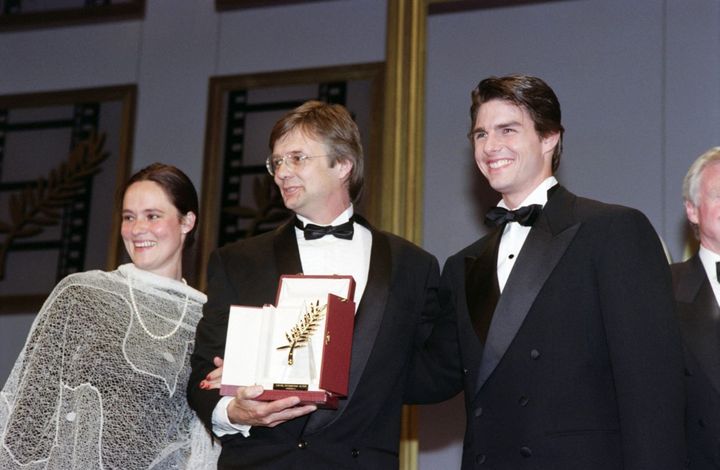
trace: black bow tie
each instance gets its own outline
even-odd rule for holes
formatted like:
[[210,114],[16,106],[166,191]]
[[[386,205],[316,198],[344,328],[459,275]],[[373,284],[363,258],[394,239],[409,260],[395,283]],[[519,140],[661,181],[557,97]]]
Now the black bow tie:
[[332,235],[341,239],[350,240],[353,238],[354,230],[352,217],[348,222],[335,226],[320,226],[313,224],[304,225],[303,222],[296,218],[295,223],[296,227],[304,231],[304,236],[306,240],[313,240],[321,238],[326,235]]
[[534,205],[524,206],[514,210],[510,210],[500,207],[494,207],[485,215],[485,224],[492,226],[499,226],[508,222],[517,222],[522,225],[527,226],[531,226],[537,218],[542,210],[542,205],[536,204],[532,204]]

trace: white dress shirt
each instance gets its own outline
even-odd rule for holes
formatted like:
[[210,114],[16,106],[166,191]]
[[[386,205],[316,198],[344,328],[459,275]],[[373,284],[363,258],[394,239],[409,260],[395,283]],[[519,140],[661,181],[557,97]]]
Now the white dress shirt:
[[[303,231],[296,228],[297,240],[301,262],[304,274],[315,275],[352,275],[356,283],[354,300],[357,308],[367,283],[372,241],[372,236],[369,230],[358,223],[353,223],[354,233],[352,240],[345,240],[330,235],[314,240],[305,240]],[[339,225],[348,221],[353,214],[352,204],[348,209],[335,219],[330,225]],[[308,219],[298,215],[303,224],[314,223]]]
[[720,281],[719,283],[716,268],[716,263],[720,261],[720,255],[709,250],[701,245],[699,251],[699,256],[707,275],[716,300],[720,306]]
[[[517,259],[517,257],[530,231],[531,227],[522,225],[517,222],[510,222],[506,224],[499,246],[497,261],[497,274],[500,292],[502,292]],[[502,199],[498,204],[499,207],[513,210],[517,208],[534,204],[545,205],[547,201],[547,191],[552,187],[558,183],[555,177],[551,176],[538,185],[516,208],[509,208]]]
[[[353,225],[354,233],[352,240],[345,240],[329,235],[313,240],[305,240],[303,231],[296,227],[295,229],[303,273],[309,275],[352,275],[355,281],[355,292],[354,299],[357,310],[364,291],[367,284],[372,244],[372,235],[369,229],[355,222]],[[213,410],[212,420],[214,433],[218,436],[240,433],[247,437],[252,426],[234,424],[230,422],[227,413],[227,408],[234,397],[224,395]],[[355,212],[352,204],[329,225],[339,225],[348,221]],[[314,222],[298,214],[298,219],[307,225]]]

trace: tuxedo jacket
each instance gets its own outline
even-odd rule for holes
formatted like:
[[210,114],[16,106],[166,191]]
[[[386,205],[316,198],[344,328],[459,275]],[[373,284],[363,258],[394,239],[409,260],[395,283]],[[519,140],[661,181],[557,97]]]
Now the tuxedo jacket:
[[[680,469],[684,466],[682,349],[672,298],[670,271],[658,239],[648,220],[638,211],[577,197],[560,186],[550,191],[549,200],[530,231],[501,295],[497,289],[496,261],[500,227],[447,260],[441,280],[440,303],[456,315],[462,378],[456,386],[464,388],[467,416],[462,469],[485,468],[508,470],[535,469],[560,470],[645,470]],[[489,310],[492,321],[483,321],[483,313]],[[497,305],[489,304],[498,294]]]
[[[368,280],[356,313],[352,346],[348,398],[341,399],[338,410],[320,410],[272,428],[253,427],[247,439],[239,434],[223,436],[219,468],[286,469],[339,469],[346,468],[397,469],[402,404],[406,399],[406,382],[415,350],[420,347],[437,312],[438,262],[433,256],[399,237],[376,230],[360,219],[373,235]],[[224,246],[213,253],[208,266],[208,300],[197,328],[195,349],[191,359],[192,371],[188,386],[189,401],[207,427],[211,430],[211,413],[220,397],[217,390],[203,391],[197,385],[213,368],[212,357],[224,355],[229,306],[234,305],[260,306],[275,303],[280,275],[301,273],[302,269],[293,223],[287,223],[275,231]]]
[[695,254],[689,261],[672,265],[673,284],[685,354],[685,378],[687,397],[686,429],[689,458],[689,469],[694,470],[720,469],[720,309],[699,256]]

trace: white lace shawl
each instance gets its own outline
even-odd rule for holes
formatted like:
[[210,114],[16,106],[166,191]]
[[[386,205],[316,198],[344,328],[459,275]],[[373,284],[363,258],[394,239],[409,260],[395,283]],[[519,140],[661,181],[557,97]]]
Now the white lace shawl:
[[130,263],[111,272],[93,271],[68,276],[57,285],[36,317],[27,340],[0,395],[0,469],[186,469],[215,468],[220,445],[211,446],[210,438],[187,404],[185,391],[189,373],[189,357],[193,347],[195,327],[206,299],[204,294],[180,282],[137,269]]

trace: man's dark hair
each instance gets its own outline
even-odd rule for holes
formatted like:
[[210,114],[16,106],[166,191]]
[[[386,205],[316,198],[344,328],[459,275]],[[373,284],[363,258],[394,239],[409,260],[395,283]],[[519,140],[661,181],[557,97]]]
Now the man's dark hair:
[[562,151],[562,142],[564,129],[561,123],[561,113],[559,101],[553,90],[541,78],[525,75],[512,75],[503,77],[490,77],[480,81],[478,85],[472,92],[472,104],[470,110],[472,132],[478,112],[482,104],[495,99],[505,100],[527,110],[533,120],[535,129],[542,138],[557,131],[560,137],[552,155],[552,170],[554,174],[559,165]]

